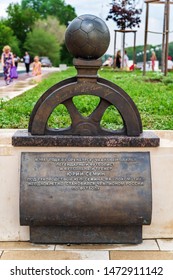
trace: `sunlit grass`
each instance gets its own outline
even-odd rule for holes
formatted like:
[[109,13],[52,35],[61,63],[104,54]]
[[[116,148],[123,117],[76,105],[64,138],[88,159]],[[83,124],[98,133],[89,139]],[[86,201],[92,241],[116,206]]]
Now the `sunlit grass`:
[[[116,72],[112,70],[106,70],[99,71],[99,76],[100,76],[115,83],[126,91],[136,104],[141,116],[143,125],[143,129],[173,129],[173,73],[168,73],[167,77],[165,77],[160,73],[149,72],[144,78],[140,71],[128,72]],[[72,67],[65,71],[52,74],[47,78],[45,79],[34,88],[11,100],[7,101],[0,100],[0,128],[27,128],[30,116],[35,104],[40,97],[48,88],[62,80],[76,75],[76,70]],[[83,96],[78,96],[73,98],[73,101],[78,110],[82,115],[87,117],[98,105],[100,98],[86,94]],[[50,117],[48,123],[50,127],[68,127],[71,123],[71,119],[68,111],[64,105],[59,105],[53,112]],[[122,120],[118,112],[114,106],[109,106],[105,112],[101,120],[101,126],[111,129],[118,129],[122,127]]]

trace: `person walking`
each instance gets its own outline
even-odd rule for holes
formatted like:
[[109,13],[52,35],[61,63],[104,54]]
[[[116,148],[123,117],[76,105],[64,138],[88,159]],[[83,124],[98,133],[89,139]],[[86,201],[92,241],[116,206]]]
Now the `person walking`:
[[4,75],[4,79],[6,83],[6,85],[9,85],[12,80],[11,76],[10,75],[11,70],[12,66],[15,66],[14,61],[14,57],[12,51],[11,53],[11,49],[10,46],[6,45],[5,47],[4,45],[3,52],[1,57],[1,61],[3,69]]
[[18,64],[18,63],[20,60],[20,59],[16,54],[12,55],[14,56],[14,62],[17,70]]
[[25,56],[23,57],[25,65],[26,70],[26,74],[29,75],[30,67],[30,56],[28,52],[25,52]]

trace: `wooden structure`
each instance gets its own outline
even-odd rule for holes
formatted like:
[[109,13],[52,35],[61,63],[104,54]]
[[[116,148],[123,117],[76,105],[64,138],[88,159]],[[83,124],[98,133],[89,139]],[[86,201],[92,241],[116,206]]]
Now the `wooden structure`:
[[[163,27],[162,40],[162,71],[163,71],[165,76],[167,75],[167,71],[168,71],[167,67],[168,55],[169,34],[169,26],[170,8],[170,4],[173,4],[172,0],[164,0],[166,1],[158,0],[145,0],[146,6],[146,14],[145,29],[144,48],[144,58],[143,75],[145,75],[146,71],[146,62],[147,54],[146,56],[147,46],[147,38],[148,32],[151,32],[148,29],[149,8],[149,4],[164,4],[164,16]],[[157,32],[152,32],[155,33]]]
[[[135,65],[136,59],[136,34],[137,30],[113,30],[115,31],[114,44],[114,56],[115,58],[116,50],[117,34],[117,32],[119,32],[123,34],[123,52],[122,61],[124,64],[124,51],[125,41],[125,37],[126,33],[132,33],[133,31],[134,37],[134,42],[133,46],[134,44],[133,48],[134,46],[133,57],[133,62]],[[124,66],[123,64],[122,66]]]

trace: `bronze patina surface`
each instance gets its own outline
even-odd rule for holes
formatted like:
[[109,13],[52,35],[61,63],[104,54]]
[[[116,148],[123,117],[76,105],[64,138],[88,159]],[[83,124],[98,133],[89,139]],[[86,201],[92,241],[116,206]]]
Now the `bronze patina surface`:
[[[151,187],[150,158],[149,153],[145,152],[100,153],[69,153],[22,153],[21,166],[21,173],[20,214],[21,224],[40,227],[49,226],[60,226],[71,227],[77,227],[79,232],[79,227],[93,226],[93,229],[102,227],[104,233],[104,227],[135,225],[136,226],[150,224],[151,220],[151,209],[152,205],[151,198]],[[68,243],[74,239],[69,237]],[[59,242],[59,236],[55,242]]]
[[36,243],[47,243],[70,244],[120,244],[118,243],[125,244],[137,244],[142,242],[142,225],[113,225],[111,226],[30,226],[30,241]]
[[[151,221],[152,205],[150,152],[74,152],[70,152],[23,152],[21,157],[20,182],[20,219],[21,225],[30,226],[30,241],[38,243],[142,243],[142,225],[149,225]],[[100,147],[158,147],[160,138],[149,132],[143,132],[140,114],[135,104],[126,92],[115,84],[98,76],[97,72],[102,64],[100,57],[104,54],[109,44],[110,35],[108,29],[103,21],[95,16],[89,15],[84,15],[75,19],[69,26],[65,34],[67,48],[75,56],[73,63],[77,71],[77,75],[55,84],[42,95],[36,104],[31,114],[27,133],[23,131],[13,136],[13,145],[18,146]],[[62,129],[58,127],[52,128],[48,125],[50,116],[56,107],[61,104],[65,105],[72,121],[70,127]],[[99,99],[99,103],[90,115],[86,117],[82,115],[75,105],[73,98],[85,95],[94,95]],[[104,112],[111,106],[115,107],[122,119],[122,128],[116,130],[102,128],[101,123]]]
[[[142,124],[139,112],[135,104],[126,92],[115,84],[98,76],[97,72],[102,64],[100,57],[105,53],[109,45],[110,37],[109,30],[104,21],[97,17],[92,15],[83,15],[73,20],[66,30],[65,39],[66,45],[68,49],[75,57],[73,63],[77,71],[77,76],[62,81],[53,86],[44,93],[38,101],[33,110],[30,119],[28,130],[32,135],[79,135],[83,136],[106,135],[116,135],[139,136],[142,132]],[[54,129],[48,126],[48,120],[54,109],[62,103],[66,108],[70,115],[71,121],[71,126],[63,129],[59,128]],[[73,101],[73,97],[86,94],[96,96],[100,98],[100,102],[93,112],[85,118],[76,107]],[[105,129],[101,127],[101,120],[104,113],[109,106],[113,106],[118,110],[123,122],[123,127],[117,130]]]
[[[31,115],[28,130],[32,135],[78,135],[86,136],[103,135],[116,135],[139,136],[142,132],[142,125],[140,115],[136,106],[133,101],[126,92],[115,84],[97,76],[97,71],[101,65],[101,60],[92,60],[86,61],[82,59],[74,59],[74,64],[78,72],[77,77],[70,78],[55,85],[44,93],[35,106]],[[70,127],[62,129],[53,129],[48,126],[48,119],[55,108],[62,103],[69,112],[72,123]],[[73,97],[80,95],[94,95],[100,98],[100,102],[96,108],[88,117],[84,117],[76,108],[73,101]],[[123,120],[123,128],[119,130],[105,129],[101,127],[101,119],[107,108],[112,105],[117,109]]]

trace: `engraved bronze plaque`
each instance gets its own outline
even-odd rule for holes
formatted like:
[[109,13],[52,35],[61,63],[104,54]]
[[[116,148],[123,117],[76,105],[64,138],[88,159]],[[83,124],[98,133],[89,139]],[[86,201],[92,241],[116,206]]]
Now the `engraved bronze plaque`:
[[111,152],[107,153],[103,152],[41,152],[35,153],[23,152],[21,158],[20,207],[20,213],[21,225],[40,226],[94,226],[127,225],[137,225],[150,224],[151,220],[152,197],[151,192],[151,185],[150,156],[149,152]]

